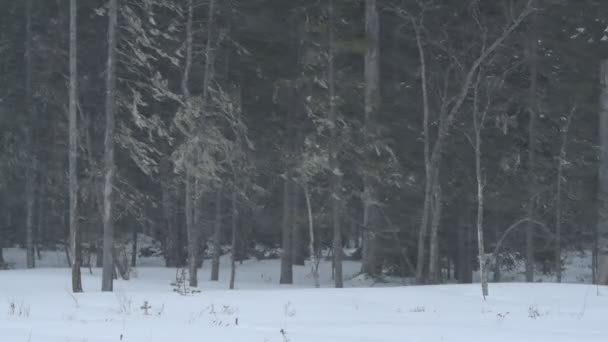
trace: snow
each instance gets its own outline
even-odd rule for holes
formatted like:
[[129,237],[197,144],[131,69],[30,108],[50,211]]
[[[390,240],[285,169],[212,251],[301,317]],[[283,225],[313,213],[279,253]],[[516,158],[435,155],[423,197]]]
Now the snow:
[[[139,267],[132,281],[116,281],[114,293],[100,293],[100,269],[83,270],[84,294],[70,294],[70,270],[59,267],[61,258],[48,253],[42,263],[47,267],[30,270],[19,269],[0,272],[0,341],[15,342],[115,342],[219,341],[300,342],[367,342],[470,341],[474,339],[515,342],[606,341],[608,337],[608,288],[584,284],[519,283],[490,284],[490,296],[485,302],[481,297],[478,285],[407,286],[368,287],[371,281],[355,276],[359,266],[356,262],[345,262],[346,289],[331,289],[330,262],[321,263],[323,289],[313,289],[309,267],[297,266],[295,270],[295,285],[278,286],[279,260],[247,261],[237,269],[237,290],[227,290],[228,263],[224,259],[220,282],[209,282],[209,264],[205,264],[199,275],[201,293],[185,296],[175,293],[170,285],[175,279],[176,270],[159,267]],[[5,250],[7,259],[21,261],[19,250]]]

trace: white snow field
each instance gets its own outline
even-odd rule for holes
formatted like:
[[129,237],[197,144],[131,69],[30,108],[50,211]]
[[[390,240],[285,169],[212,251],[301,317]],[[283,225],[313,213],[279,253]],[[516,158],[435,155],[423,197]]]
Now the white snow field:
[[[19,269],[0,272],[0,342],[192,342],[196,341],[225,342],[416,342],[449,341],[569,342],[608,341],[608,288],[589,285],[537,283],[490,284],[490,296],[485,302],[481,297],[478,285],[461,285],[386,287],[361,288],[370,284],[359,277],[346,281],[347,289],[331,289],[330,264],[322,264],[323,289],[313,289],[308,267],[295,267],[295,286],[278,286],[279,261],[247,261],[237,269],[237,290],[226,290],[228,270],[224,261],[220,282],[209,283],[209,264],[205,264],[199,275],[201,293],[185,296],[173,292],[170,283],[175,280],[175,270],[158,267],[139,267],[132,281],[116,281],[114,293],[100,293],[100,270],[94,268],[93,275],[83,268],[85,294],[70,294],[70,271],[66,268]],[[347,261],[344,272],[351,276],[355,274],[359,265]],[[55,266],[52,261],[46,261],[45,266]]]

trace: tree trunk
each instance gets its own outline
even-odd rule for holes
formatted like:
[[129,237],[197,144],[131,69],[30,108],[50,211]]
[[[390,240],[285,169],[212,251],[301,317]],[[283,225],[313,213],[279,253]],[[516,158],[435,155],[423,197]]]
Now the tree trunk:
[[194,194],[194,181],[188,171],[186,172],[185,191],[185,216],[186,222],[187,244],[188,259],[189,285],[192,287],[198,287],[197,274],[197,267],[196,262],[198,251],[198,230],[194,221],[194,201],[195,203]]
[[26,263],[27,268],[35,268],[34,231],[34,210],[35,196],[36,172],[36,159],[32,137],[34,115],[33,102],[32,75],[33,70],[32,53],[33,46],[32,27],[32,4],[31,0],[26,0],[25,5],[25,29],[26,33],[25,42],[25,53],[24,57],[25,63],[25,93],[24,104],[28,126],[24,128],[26,149],[28,150],[29,158],[26,168],[25,181],[25,210],[26,214],[25,231]]
[[138,243],[138,234],[137,229],[134,225],[132,231],[132,238],[131,253],[131,257],[130,264],[132,268],[135,268],[137,264]]
[[437,179],[435,178],[434,185],[435,183],[432,200],[432,218],[429,243],[430,248],[429,249],[429,281],[434,284],[437,284],[441,282],[441,274],[439,250],[439,241],[438,234],[441,217],[442,207],[442,197],[441,188]]
[[329,96],[330,108],[329,113],[330,135],[329,157],[330,177],[330,196],[333,238],[334,264],[334,282],[336,288],[343,288],[343,279],[342,262],[343,256],[342,235],[340,217],[340,212],[341,196],[340,192],[341,186],[341,172],[338,163],[336,146],[337,144],[337,122],[335,81],[335,24],[334,1],[330,0],[329,7],[329,66],[328,70],[329,86]]
[[480,70],[474,91],[473,110],[473,119],[475,139],[474,143],[475,147],[475,162],[477,193],[477,208],[476,223],[478,246],[478,250],[479,270],[482,295],[484,299],[489,295],[488,288],[488,278],[486,268],[486,258],[484,240],[483,222],[484,214],[484,187],[482,170],[481,165],[481,158],[482,154],[481,150],[482,142],[482,138],[481,134],[483,129],[486,114],[486,110],[479,114],[479,88],[482,75]]
[[[528,218],[534,219],[536,210],[535,205],[535,197],[538,193],[537,189],[535,172],[536,160],[536,129],[538,105],[537,97],[538,59],[538,42],[536,22],[537,22],[536,15],[533,14],[528,49],[528,64],[530,75],[530,84],[528,98],[528,111],[529,115],[528,140],[528,179],[529,183],[528,187],[529,191]],[[534,236],[534,226],[530,222],[526,229],[526,262],[525,273],[527,282],[534,282],[535,257]]]
[[413,26],[416,38],[420,63],[421,85],[423,104],[423,122],[424,144],[425,182],[425,188],[422,215],[418,233],[417,255],[416,278],[416,283],[421,284],[426,282],[426,271],[425,267],[426,253],[426,245],[431,207],[433,185],[432,181],[433,169],[432,171],[430,144],[429,121],[430,113],[429,106],[426,61],[424,46],[422,42],[421,29],[422,22],[417,22],[414,18],[410,18]]
[[81,259],[80,230],[78,220],[78,189],[77,166],[78,144],[77,107],[78,85],[77,62],[77,5],[76,0],[70,0],[70,39],[69,58],[70,78],[69,101],[69,188],[69,215],[70,237],[70,243],[72,254],[74,258],[72,266],[72,292],[82,292],[81,267],[82,260]]
[[556,273],[556,281],[561,284],[562,278],[561,242],[562,218],[562,212],[561,208],[562,204],[561,200],[563,171],[563,166],[565,163],[568,135],[569,127],[576,109],[577,108],[572,108],[565,125],[562,129],[562,141],[558,159],[556,199],[555,246],[554,266]]
[[[380,27],[379,18],[376,0],[365,0],[365,18],[366,52],[364,61],[365,101],[365,134],[365,138],[368,144],[373,144],[375,132],[375,127],[374,123],[380,107],[380,61],[379,37]],[[362,272],[374,277],[382,275],[382,261],[380,257],[381,249],[379,245],[378,232],[378,218],[377,207],[375,203],[376,197],[371,178],[364,175],[364,197],[363,201],[364,211],[364,231],[362,261]]]
[[236,176],[234,182],[233,186],[236,188],[232,192],[232,200],[231,198],[232,206],[232,220],[231,227],[232,225],[231,250],[231,271],[230,276],[229,289],[235,289],[236,262],[237,242],[238,216],[237,201]]
[[306,203],[308,220],[309,236],[309,249],[311,265],[311,272],[313,276],[314,283],[316,288],[320,287],[318,267],[319,263],[315,247],[315,237],[312,210],[310,195],[307,187],[304,187],[304,192]]
[[599,167],[598,222],[597,229],[598,235],[597,242],[597,284],[604,285],[608,285],[608,59],[602,60],[600,78],[601,84],[600,107],[600,127],[599,131],[600,135],[600,160]]
[[222,209],[223,195],[223,187],[220,186],[216,194],[215,221],[213,239],[212,264],[211,277],[211,281],[219,281],[219,272],[221,252]]
[[114,154],[115,109],[116,105],[116,58],[117,36],[117,17],[118,7],[117,0],[109,0],[108,15],[108,51],[106,75],[106,101],[105,105],[106,123],[106,127],[104,141],[104,200],[103,225],[104,229],[103,240],[103,260],[102,283],[102,291],[113,291],[113,279],[114,259],[113,255],[114,237],[113,206],[112,191],[113,193],[115,167]]
[[292,207],[291,213],[292,215],[292,264],[301,266],[305,265],[305,253],[304,249],[305,244],[303,240],[303,232],[299,220],[300,196],[297,185],[294,181],[292,195],[292,201],[291,199]]
[[283,204],[282,243],[281,268],[280,277],[280,284],[292,284],[293,282],[292,247],[292,241],[291,237],[292,233],[292,226],[291,222],[292,220],[291,205],[290,201],[292,197],[291,193],[293,190],[293,182],[291,179],[291,171],[287,169],[286,176],[284,181]]
[[[196,224],[195,216],[198,191],[196,188],[196,182],[193,178],[190,171],[186,169],[185,180],[185,211],[187,242],[189,278],[189,284],[192,288],[198,286],[197,268],[198,244],[199,230]],[[186,50],[185,59],[185,65],[181,84],[184,101],[189,109],[192,105],[192,101],[189,86],[193,55],[193,13],[194,9],[192,0],[187,0],[187,7],[186,38],[185,46]]]

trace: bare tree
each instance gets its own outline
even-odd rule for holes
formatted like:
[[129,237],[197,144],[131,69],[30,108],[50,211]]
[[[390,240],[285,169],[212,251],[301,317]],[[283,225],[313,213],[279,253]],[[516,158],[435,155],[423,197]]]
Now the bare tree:
[[480,282],[484,299],[489,295],[488,286],[488,280],[486,266],[486,256],[484,242],[483,220],[484,218],[484,180],[482,170],[481,161],[482,153],[481,149],[482,145],[482,131],[484,127],[489,107],[489,95],[488,98],[488,103],[484,108],[480,110],[480,84],[483,73],[480,68],[474,89],[472,117],[473,116],[474,139],[475,163],[477,191],[477,207],[476,224],[478,244],[478,253]]
[[221,252],[221,241],[222,219],[223,188],[221,184],[216,193],[215,216],[215,220],[214,231],[212,241],[212,260],[211,281],[219,281],[219,271]]
[[25,42],[25,53],[24,57],[25,61],[25,104],[26,116],[30,127],[26,127],[24,131],[26,148],[29,150],[30,159],[26,165],[25,182],[25,196],[26,204],[25,208],[26,214],[25,228],[26,242],[26,264],[27,268],[35,268],[34,225],[34,212],[37,165],[37,160],[34,150],[34,145],[32,140],[33,116],[34,112],[33,103],[32,74],[33,70],[33,45],[32,22],[32,4],[31,0],[26,0],[25,5],[25,29],[26,33]]
[[309,236],[309,249],[311,265],[311,272],[313,276],[314,283],[316,288],[320,287],[318,266],[319,268],[319,260],[315,247],[315,235],[313,218],[312,211],[312,207],[311,203],[310,194],[307,186],[305,184],[304,188],[304,192],[306,203],[308,220]]
[[[528,106],[527,110],[529,115],[528,138],[528,180],[529,184],[528,188],[529,192],[528,197],[528,217],[534,220],[536,209],[536,197],[538,194],[538,189],[535,172],[536,162],[536,150],[537,146],[536,139],[536,129],[538,112],[539,108],[537,91],[538,79],[538,41],[537,16],[533,16],[531,22],[531,27],[528,41],[527,42],[527,59],[530,76],[530,85],[528,93]],[[530,223],[526,230],[526,241],[525,252],[526,256],[525,273],[527,282],[534,282],[534,276],[535,255],[534,240],[534,228]],[[536,5],[536,0],[532,0],[532,4]]]
[[[425,143],[425,171],[426,179],[424,203],[419,232],[417,269],[416,270],[416,279],[419,284],[427,281],[425,269],[426,260],[426,242],[428,234],[428,225],[431,218],[440,212],[435,211],[440,203],[436,200],[439,196],[439,171],[442,159],[444,145],[457,116],[469,95],[471,87],[474,83],[478,70],[487,60],[511,35],[514,30],[534,11],[533,0],[528,0],[524,7],[492,41],[484,42],[482,49],[469,66],[464,66],[464,75],[456,88],[456,92],[452,97],[446,94],[438,120],[438,126],[434,144],[430,146],[430,136],[427,130],[430,110],[428,93],[429,81],[427,76],[428,70],[425,57],[426,53],[422,38],[421,32],[425,27],[423,22],[425,7],[419,19],[402,9],[398,9],[396,13],[411,22],[416,33],[417,46],[419,51],[422,83],[424,124],[425,128]],[[438,254],[437,240],[430,243]],[[430,256],[431,263],[435,262],[437,256]]]
[[[197,202],[196,198],[197,192],[195,189],[196,183],[190,171],[187,168],[185,176],[185,212],[187,239],[189,286],[198,287],[197,266],[197,261],[200,230],[195,221],[195,207]],[[193,0],[187,0],[187,7],[186,38],[185,47],[186,51],[185,56],[185,63],[181,86],[185,104],[188,108],[192,106],[192,101],[189,86],[193,57]],[[187,109],[192,112],[192,107]]]
[[73,257],[72,270],[72,292],[82,292],[81,268],[82,258],[80,239],[80,231],[78,221],[78,187],[77,166],[78,144],[77,109],[78,84],[77,61],[77,5],[76,0],[70,0],[70,27],[69,62],[70,75],[69,94],[69,199],[69,215],[70,237],[70,245]]
[[231,198],[231,210],[232,214],[231,225],[231,270],[229,284],[229,289],[235,289],[236,265],[237,241],[238,231],[238,219],[237,198],[237,194],[238,190],[236,187],[236,176],[234,180],[232,195]]
[[[374,121],[380,106],[380,56],[379,41],[380,25],[377,4],[377,0],[365,0],[365,8],[366,48],[364,73],[365,85],[365,134],[367,140],[372,140]],[[373,276],[379,276],[382,270],[382,263],[379,256],[380,250],[378,235],[378,212],[372,181],[366,174],[364,181],[364,193],[363,200],[364,212],[363,253],[362,272],[366,273]]]
[[601,84],[600,105],[600,125],[599,129],[600,139],[600,155],[598,200],[599,198],[598,211],[598,218],[597,233],[598,237],[597,250],[597,283],[601,285],[608,285],[608,59],[604,59],[601,64],[600,80]]
[[564,125],[561,129],[561,144],[557,161],[556,197],[555,228],[555,248],[554,265],[556,273],[556,280],[561,283],[562,279],[561,239],[562,223],[562,199],[563,167],[566,162],[566,154],[568,138],[568,134],[573,116],[577,110],[575,105],[571,110]]
[[108,11],[108,49],[106,79],[106,91],[105,110],[106,124],[104,142],[104,173],[103,204],[104,202],[103,221],[104,230],[103,239],[103,260],[102,283],[102,291],[113,291],[114,257],[113,258],[114,238],[113,205],[113,199],[112,195],[114,183],[115,166],[114,153],[115,113],[116,109],[116,64],[118,0],[109,0]]
[[335,20],[334,1],[330,0],[329,5],[329,59],[328,72],[329,94],[329,102],[330,106],[329,113],[330,137],[329,144],[330,191],[331,210],[333,238],[334,262],[334,282],[336,288],[343,288],[343,282],[342,259],[343,258],[342,239],[342,235],[340,219],[340,205],[341,201],[340,190],[341,186],[340,184],[341,172],[338,165],[336,143],[337,145],[337,120],[335,80]]

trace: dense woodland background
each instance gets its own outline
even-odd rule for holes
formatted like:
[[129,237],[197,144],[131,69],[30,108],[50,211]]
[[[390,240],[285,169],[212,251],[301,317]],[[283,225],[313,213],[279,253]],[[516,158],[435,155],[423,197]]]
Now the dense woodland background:
[[[246,257],[263,257],[276,249],[281,261],[281,283],[291,283],[291,266],[328,249],[335,262],[336,286],[341,287],[341,258],[363,258],[363,272],[375,277],[394,275],[415,278],[419,283],[470,282],[481,251],[483,267],[526,259],[526,280],[534,281],[534,269],[559,276],[563,251],[596,251],[597,227],[599,64],[606,55],[608,5],[606,1],[527,0],[467,1],[361,0],[76,0],[77,12],[70,13],[70,1],[0,0],[0,248],[19,244],[28,249],[28,266],[35,267],[35,250],[68,247],[70,259],[82,263],[83,254],[102,254],[103,230],[114,224],[109,263],[126,262],[126,246],[139,232],[158,240],[168,267],[190,266],[191,275],[205,256],[211,258],[216,269],[219,254],[233,250],[233,262]],[[112,7],[117,10],[115,65],[108,61]],[[70,50],[70,18],[78,18],[73,33],[77,40]],[[108,118],[108,103],[116,106],[112,122]],[[78,62],[70,67],[70,51]]]

